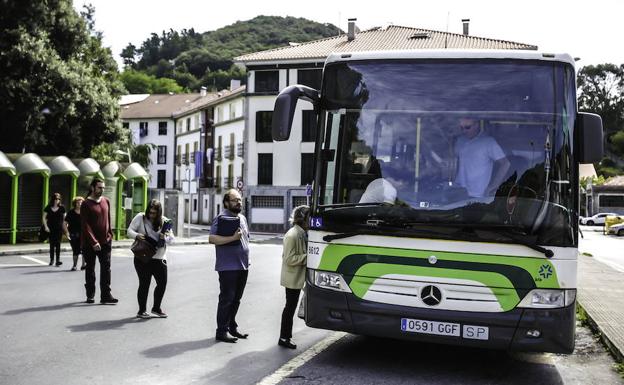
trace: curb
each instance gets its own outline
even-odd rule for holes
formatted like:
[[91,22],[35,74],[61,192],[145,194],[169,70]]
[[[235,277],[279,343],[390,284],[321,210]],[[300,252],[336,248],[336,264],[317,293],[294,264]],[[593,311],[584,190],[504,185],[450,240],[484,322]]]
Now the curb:
[[[43,254],[49,252],[49,247],[41,247],[37,248],[18,250],[10,250],[4,251],[0,250],[0,256],[10,256],[32,254]],[[199,240],[195,241],[191,240],[184,241],[177,241],[168,246],[171,247],[189,245],[198,245],[209,244],[208,240]],[[125,242],[121,243],[117,242],[113,242],[112,249],[129,248],[132,243],[130,242]],[[70,246],[61,245],[60,252],[71,252],[72,250]]]
[[590,313],[583,307],[581,303],[577,301],[577,305],[583,312],[586,316],[587,320],[587,324],[594,334],[598,336],[600,340],[603,344],[608,350],[617,362],[621,363],[624,362],[624,354],[618,347],[618,346],[611,341],[607,334],[606,334],[601,330],[596,322],[592,317]]

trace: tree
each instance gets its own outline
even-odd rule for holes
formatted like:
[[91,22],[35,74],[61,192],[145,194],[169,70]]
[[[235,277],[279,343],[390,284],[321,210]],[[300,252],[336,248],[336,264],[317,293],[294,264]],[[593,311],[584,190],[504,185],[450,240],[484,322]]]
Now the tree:
[[[0,68],[0,97],[3,102],[0,106],[0,150],[7,152],[20,152],[22,148],[45,155],[64,154],[70,156],[87,156],[94,145],[103,141],[114,142],[121,136],[122,130],[119,120],[118,98],[124,91],[115,62],[109,49],[102,47],[101,34],[93,30],[93,7],[87,5],[81,17],[73,8],[70,0],[51,0],[46,2],[24,2],[12,1],[4,2],[0,19]],[[49,112],[43,116],[42,111]]]
[[150,94],[154,93],[159,94],[172,92],[175,93],[179,93],[183,92],[183,88],[179,85],[178,85],[174,79],[164,78],[157,78],[154,76],[146,74],[146,73],[127,68],[121,75],[121,80],[129,93],[134,94]]
[[599,114],[603,120],[603,125],[607,133],[612,133],[624,129],[624,64],[617,66],[613,64],[602,64],[594,66],[592,65],[584,67],[579,71],[577,82],[579,94],[578,100],[579,104],[579,109]]
[[151,164],[151,151],[156,148],[156,145],[150,143],[146,144],[132,145],[126,141],[118,143],[101,143],[93,148],[89,156],[101,163],[107,163],[114,160],[119,160],[120,156],[117,152],[119,150],[125,151],[129,149],[132,161],[140,164],[143,168],[147,169]]

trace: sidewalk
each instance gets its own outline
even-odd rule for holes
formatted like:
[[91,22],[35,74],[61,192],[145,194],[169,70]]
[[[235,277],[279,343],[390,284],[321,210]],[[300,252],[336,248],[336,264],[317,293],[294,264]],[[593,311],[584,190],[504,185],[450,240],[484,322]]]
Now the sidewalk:
[[619,362],[624,361],[624,273],[619,272],[589,256],[579,255],[579,261],[578,303],[586,312],[590,325],[608,347]]
[[[0,256],[23,255],[31,254],[48,253],[49,251],[49,244],[45,243],[21,243],[23,244],[7,245],[0,245]],[[170,246],[191,245],[208,244],[208,235],[200,236],[188,238],[182,237],[176,237],[175,242]],[[112,248],[129,248],[132,244],[134,240],[128,239],[117,240],[112,242]],[[72,252],[69,242],[63,242],[61,245],[61,252]]]

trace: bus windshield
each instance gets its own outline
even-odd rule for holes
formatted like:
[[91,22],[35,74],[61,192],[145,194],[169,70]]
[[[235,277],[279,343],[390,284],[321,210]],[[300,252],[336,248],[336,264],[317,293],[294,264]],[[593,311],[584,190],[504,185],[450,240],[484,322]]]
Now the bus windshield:
[[561,240],[547,240],[552,244],[569,244],[574,238],[571,234],[570,212],[575,204],[572,167],[572,125],[576,108],[573,69],[564,63],[512,60],[396,61],[370,61],[330,64],[325,69],[322,96],[324,132],[322,148],[333,156],[322,157],[317,203],[322,211],[358,212],[365,216],[373,212],[378,219],[457,225],[513,226],[529,234],[555,230]]

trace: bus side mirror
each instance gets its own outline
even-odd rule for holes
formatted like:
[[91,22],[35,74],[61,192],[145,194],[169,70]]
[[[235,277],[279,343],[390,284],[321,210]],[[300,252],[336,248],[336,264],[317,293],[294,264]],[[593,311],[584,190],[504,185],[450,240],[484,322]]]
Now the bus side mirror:
[[283,141],[288,140],[290,133],[297,102],[300,98],[311,102],[316,106],[320,99],[318,91],[309,87],[301,85],[293,85],[286,88],[280,92],[275,102],[272,120],[272,137],[274,141]]
[[579,142],[579,147],[580,153],[578,159],[579,163],[593,163],[601,161],[603,156],[603,129],[601,117],[599,115],[591,113],[582,113],[577,113],[576,125],[577,139]]

